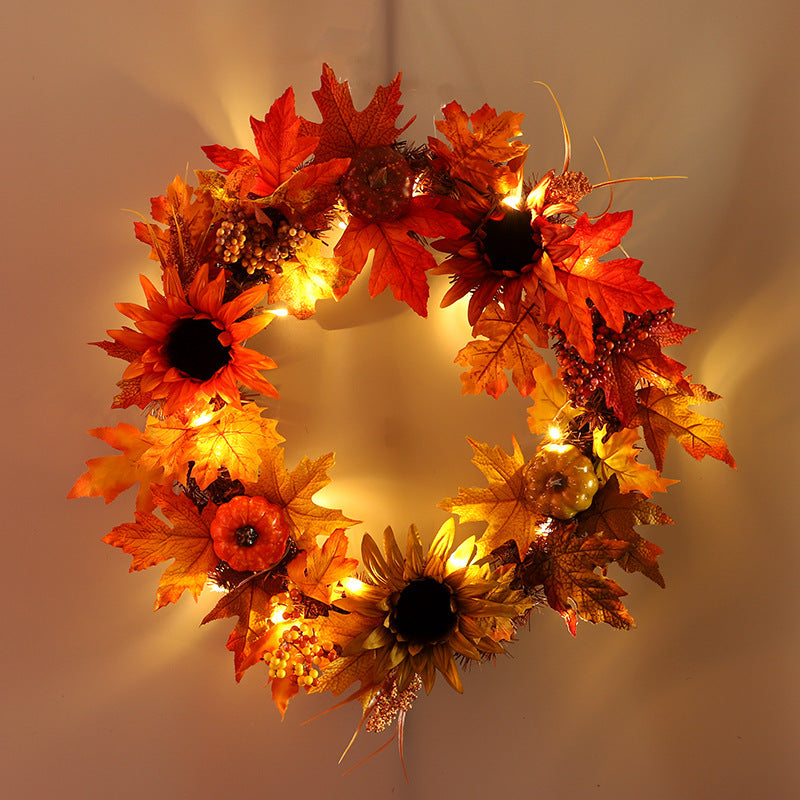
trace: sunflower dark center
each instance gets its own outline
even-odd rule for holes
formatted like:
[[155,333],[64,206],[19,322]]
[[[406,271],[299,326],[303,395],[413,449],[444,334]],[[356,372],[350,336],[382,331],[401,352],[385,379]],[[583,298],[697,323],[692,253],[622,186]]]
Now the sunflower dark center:
[[393,629],[405,639],[431,643],[441,640],[451,631],[456,622],[456,615],[451,608],[451,593],[449,587],[432,578],[426,577],[409,582],[400,594],[392,618]]
[[536,260],[541,250],[541,239],[531,226],[531,214],[530,210],[509,209],[501,220],[488,220],[483,227],[484,236],[483,248],[494,272],[501,273],[522,273],[524,267]]
[[251,547],[256,543],[259,537],[258,531],[253,526],[248,525],[238,528],[235,532],[235,539],[238,546],[243,547]]
[[166,345],[166,354],[171,366],[197,381],[206,381],[230,361],[230,348],[222,345],[218,338],[221,331],[208,319],[187,318],[180,320],[170,333]]

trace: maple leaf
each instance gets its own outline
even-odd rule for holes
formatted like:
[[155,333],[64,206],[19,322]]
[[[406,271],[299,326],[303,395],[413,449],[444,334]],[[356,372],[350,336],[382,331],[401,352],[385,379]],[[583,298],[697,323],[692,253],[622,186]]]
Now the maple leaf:
[[[152,400],[151,394],[141,390],[141,377],[129,379],[123,379],[115,384],[122,390],[115,397],[110,408],[126,408],[132,405],[137,405],[143,408],[147,406]],[[126,346],[114,341],[102,341],[100,342],[93,342],[89,344],[102,348],[109,356],[122,359],[130,363],[136,360],[141,354]]]
[[641,425],[649,448],[652,452],[657,468],[662,468],[669,436],[675,437],[688,453],[699,460],[708,455],[735,468],[735,462],[720,433],[722,426],[721,422],[688,409],[690,405],[716,400],[720,397],[701,384],[690,384],[691,395],[675,389],[667,390],[653,386],[643,388],[637,392],[637,408],[634,420],[637,425]]
[[226,173],[234,173],[238,170],[250,171],[254,166],[257,171],[257,177],[253,176],[253,180],[243,182],[247,189],[260,196],[268,196],[292,176],[296,168],[312,155],[319,140],[314,136],[302,135],[300,131],[302,120],[296,115],[294,90],[290,87],[272,105],[262,121],[251,116],[250,121],[258,156],[239,148],[231,149],[218,145],[203,146],[202,150],[212,162]]
[[347,558],[348,541],[344,529],[338,529],[328,537],[320,548],[300,552],[287,566],[287,575],[304,595],[327,604],[331,603],[334,584],[353,573],[359,563],[357,559]]
[[662,353],[661,347],[680,343],[693,329],[668,321],[649,330],[647,338],[635,340],[630,348],[614,350],[608,359],[605,374],[601,384],[607,404],[613,411],[623,425],[631,426],[638,412],[637,389],[642,382],[668,390],[675,388],[680,393],[691,393],[691,388],[687,380],[683,377],[684,365]]
[[313,163],[297,171],[268,197],[256,204],[256,215],[260,206],[283,208],[289,209],[289,217],[293,213],[301,218],[305,229],[309,231],[323,230],[329,228],[329,221],[326,216],[339,197],[339,181],[350,165],[350,159],[332,159],[323,163]]
[[633,528],[638,524],[672,524],[673,520],[656,505],[636,492],[621,493],[615,476],[596,493],[590,508],[578,515],[577,535],[606,537],[627,542],[630,547],[616,560],[620,567],[628,573],[640,572],[663,588],[665,583],[657,561],[663,550],[643,537]]
[[167,194],[151,198],[151,214],[154,221],[165,224],[166,228],[146,222],[134,222],[135,237],[151,247],[150,258],[160,262],[164,270],[170,265],[176,269],[184,283],[189,283],[201,265],[215,261],[214,249],[216,242],[212,232],[214,217],[213,199],[204,189],[195,189],[176,176],[167,189]]
[[184,483],[191,462],[193,476],[201,490],[207,488],[216,479],[221,468],[227,468],[231,480],[257,480],[261,462],[259,451],[267,444],[276,445],[284,439],[276,432],[277,421],[261,417],[265,409],[253,403],[243,403],[241,410],[227,404],[199,424],[196,419],[184,420],[178,416],[169,416],[162,420],[149,416],[146,431],[152,446],[142,458],[148,466],[162,465],[168,475]]
[[259,662],[266,650],[276,650],[284,630],[288,629],[292,623],[288,622],[273,624],[266,614],[272,596],[285,590],[285,579],[281,576],[259,573],[243,581],[224,595],[203,620],[201,624],[206,624],[212,620],[237,617],[237,623],[226,644],[227,649],[234,653],[235,680],[239,681],[247,668]]
[[339,258],[330,258],[322,255],[322,244],[314,237],[305,237],[304,246],[296,251],[295,259],[284,263],[282,273],[273,277],[269,285],[269,303],[284,303],[289,313],[299,319],[306,319],[315,313],[316,302],[321,299],[340,298],[355,276],[343,266]]
[[628,542],[595,536],[583,537],[575,535],[576,525],[555,525],[550,532],[537,538],[523,563],[522,574],[524,585],[529,589],[542,585],[549,605],[563,616],[571,632],[575,635],[578,616],[585,621],[606,623],[616,628],[627,629],[633,624],[633,620],[619,598],[628,594],[614,581],[595,571],[620,558],[629,548]]
[[524,159],[528,146],[520,142],[507,141],[521,135],[521,123],[525,114],[506,111],[497,116],[496,110],[486,104],[469,116],[457,102],[453,101],[442,107],[444,119],[436,121],[436,127],[450,142],[452,149],[435,137],[428,137],[429,147],[435,155],[444,161],[452,178],[466,182],[479,191],[483,191],[490,187],[501,194],[511,191],[519,182],[518,170]]
[[455,362],[470,369],[461,374],[462,394],[478,394],[483,391],[496,398],[508,388],[506,369],[510,370],[514,384],[522,397],[529,395],[536,387],[535,370],[544,363],[542,357],[533,347],[531,342],[540,347],[547,345],[547,338],[537,321],[533,304],[521,307],[518,316],[514,316],[504,307],[493,300],[484,310],[473,328],[473,335],[486,337],[470,341],[457,355]]
[[607,436],[606,425],[602,429],[593,431],[593,450],[598,459],[597,474],[604,481],[608,481],[613,475],[617,478],[620,491],[624,493],[636,490],[649,497],[655,491],[665,492],[668,486],[679,481],[662,478],[660,473],[637,461],[641,448],[634,446],[640,437],[636,429],[626,428]]
[[373,249],[374,255],[369,282],[370,296],[374,297],[389,286],[397,300],[404,301],[421,316],[427,316],[427,302],[429,294],[426,272],[436,266],[435,258],[425,247],[408,234],[412,232],[420,236],[458,236],[466,230],[450,213],[438,210],[438,198],[424,196],[412,197],[408,212],[394,221],[374,222],[353,215],[333,252],[341,257],[343,266],[352,274],[351,282],[359,274]]
[[158,464],[145,466],[141,461],[142,455],[150,447],[150,443],[135,426],[125,423],[119,423],[115,428],[105,427],[88,430],[89,434],[104,441],[115,449],[121,451],[121,455],[100,457],[89,459],[86,463],[88,469],[76,482],[68,494],[68,498],[103,496],[107,504],[114,500],[119,494],[136,483],[140,484],[136,502],[137,511],[147,512],[153,510],[154,506],[150,490],[150,484],[162,482],[164,469]]
[[569,342],[574,345],[585,361],[593,362],[595,355],[592,320],[592,308],[586,303],[589,299],[611,329],[621,332],[625,322],[625,312],[639,315],[648,310],[657,311],[673,307],[675,303],[665,296],[658,285],[640,276],[641,261],[629,258],[600,262],[599,258],[617,246],[632,223],[632,212],[606,213],[592,225],[586,213],[576,221],[573,234],[561,244],[575,248],[556,268],[556,277],[563,290],[563,294],[547,291],[545,297],[548,324],[560,326]]
[[374,676],[376,661],[376,650],[365,650],[358,654],[350,656],[340,656],[322,671],[316,684],[308,689],[309,693],[316,693],[324,691],[330,691],[336,696],[342,693],[348,686],[357,681],[361,682],[361,691],[366,691],[375,685]]
[[155,609],[177,601],[184,591],[190,591],[196,600],[199,596],[210,572],[218,565],[219,559],[215,554],[209,528],[215,512],[208,507],[198,514],[195,506],[183,494],[175,495],[170,488],[154,485],[151,488],[155,502],[172,525],[167,524],[149,512],[136,512],[136,522],[116,526],[102,541],[120,548],[133,557],[130,571],[139,571],[169,559],[175,560],[162,574],[157,591]]
[[560,430],[565,431],[570,421],[579,415],[581,411],[571,405],[565,386],[560,377],[554,377],[550,366],[544,362],[533,369],[533,378],[535,382],[535,387],[531,396],[534,401],[534,405],[528,409],[528,424],[532,433],[539,435],[549,433],[552,427],[556,427]]
[[401,73],[387,86],[379,86],[371,101],[363,111],[356,111],[352,99],[347,81],[339,82],[327,63],[322,67],[321,88],[312,94],[322,115],[322,122],[317,124],[303,119],[300,128],[300,134],[320,137],[315,153],[315,161],[320,162],[335,158],[349,158],[362,149],[391,144],[413,122],[414,117],[402,128],[397,128],[395,123],[403,107],[398,103],[401,94],[400,87]]
[[474,451],[473,462],[489,480],[488,488],[460,488],[457,497],[444,500],[437,506],[450,513],[458,514],[461,521],[486,521],[489,526],[477,542],[479,558],[486,555],[509,540],[515,541],[521,554],[526,553],[536,534],[537,524],[543,520],[525,500],[527,485],[522,473],[526,463],[516,440],[512,436],[513,454],[507,454],[498,446],[493,447],[467,439]]
[[357,522],[344,516],[340,510],[323,507],[313,501],[313,496],[331,482],[327,472],[334,464],[333,452],[314,460],[304,457],[293,471],[288,472],[285,466],[282,448],[275,448],[260,450],[261,462],[258,482],[245,482],[247,494],[253,496],[262,496],[271,502],[283,508],[290,527],[292,538],[300,550],[314,549],[317,536],[331,536],[337,529],[350,527]]

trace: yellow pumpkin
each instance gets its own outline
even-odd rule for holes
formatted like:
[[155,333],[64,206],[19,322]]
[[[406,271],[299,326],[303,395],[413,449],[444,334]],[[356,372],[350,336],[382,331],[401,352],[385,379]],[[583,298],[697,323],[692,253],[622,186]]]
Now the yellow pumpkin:
[[575,445],[557,444],[548,444],[541,447],[534,458],[525,466],[524,477],[526,483],[525,498],[538,513],[561,519],[569,519],[590,506],[599,484],[591,462]]

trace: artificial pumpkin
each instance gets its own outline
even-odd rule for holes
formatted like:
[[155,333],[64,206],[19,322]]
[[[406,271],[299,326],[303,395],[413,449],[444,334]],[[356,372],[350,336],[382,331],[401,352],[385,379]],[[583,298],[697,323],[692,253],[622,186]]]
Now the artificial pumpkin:
[[349,212],[355,216],[373,222],[388,222],[404,215],[411,205],[414,182],[414,172],[402,154],[387,145],[365,149],[352,158],[349,170],[342,179],[341,187]]
[[550,443],[541,447],[534,458],[525,466],[524,477],[526,483],[525,498],[538,513],[564,520],[569,519],[590,506],[599,484],[591,462],[575,445]]
[[286,550],[289,533],[289,527],[282,508],[261,497],[251,497],[239,495],[220,506],[210,527],[215,554],[237,571],[261,571],[270,569],[280,562]]

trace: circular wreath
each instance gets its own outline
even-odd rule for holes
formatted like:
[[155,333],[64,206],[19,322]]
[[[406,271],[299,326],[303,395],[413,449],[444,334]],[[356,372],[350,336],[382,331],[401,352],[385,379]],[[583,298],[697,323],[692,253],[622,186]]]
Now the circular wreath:
[[[695,459],[710,456],[735,466],[715,421],[690,408],[719,397],[684,374],[685,366],[661,352],[692,332],[673,321],[674,302],[640,274],[641,262],[626,255],[608,259],[632,224],[632,212],[605,212],[592,218],[578,209],[583,198],[601,186],[570,167],[569,135],[562,115],[566,154],[563,168],[529,181],[523,173],[528,146],[518,139],[523,115],[484,106],[468,115],[456,101],[443,107],[437,136],[417,148],[400,139],[400,74],[358,112],[344,83],[324,64],[320,89],[313,94],[323,118],[318,124],[297,116],[290,87],[261,119],[250,118],[257,152],[215,145],[202,148],[216,168],[197,172],[196,188],[177,177],[134,230],[161,267],[162,289],[141,276],[146,305],[116,304],[136,326],[107,331],[111,339],[95,344],[128,363],[111,407],[149,409],[144,431],[125,423],[89,431],[121,453],[92,459],[69,496],[103,496],[107,502],[138,482],[135,522],[118,525],[103,540],[131,555],[133,571],[171,560],[158,584],[156,609],[212,585],[224,594],[203,621],[237,618],[226,647],[234,653],[236,680],[251,666],[265,663],[275,702],[282,714],[298,691],[349,693],[364,708],[359,728],[378,731],[397,720],[401,743],[404,717],[421,687],[430,692],[438,670],[453,688],[463,691],[457,661],[485,661],[504,651],[535,605],[551,607],[575,634],[578,619],[628,629],[633,621],[620,599],[626,593],[606,572],[611,563],[665,585],[657,561],[661,549],[638,534],[636,526],[673,522],[649,497],[674,482],[661,477],[667,441],[673,436]],[[428,273],[451,276],[442,306],[468,296],[467,317],[474,337],[457,354],[464,394],[503,394],[510,378],[521,395],[532,399],[527,424],[540,443],[510,450],[469,440],[488,485],[464,489],[438,506],[463,520],[485,522],[483,534],[455,545],[455,521],[450,516],[427,549],[412,525],[403,551],[388,527],[381,546],[365,534],[359,560],[348,556],[347,529],[356,521],[312,499],[327,482],[333,454],[286,468],[276,424],[251,397],[278,394],[261,373],[277,364],[244,344],[275,316],[257,309],[266,301],[303,320],[314,313],[317,300],[343,297],[372,253],[369,293],[374,296],[386,288],[422,316],[427,315]],[[550,347],[558,366],[555,374],[538,350]],[[445,257],[436,261],[425,240]],[[331,250],[329,233],[342,233]],[[652,467],[639,459],[648,450]]]

